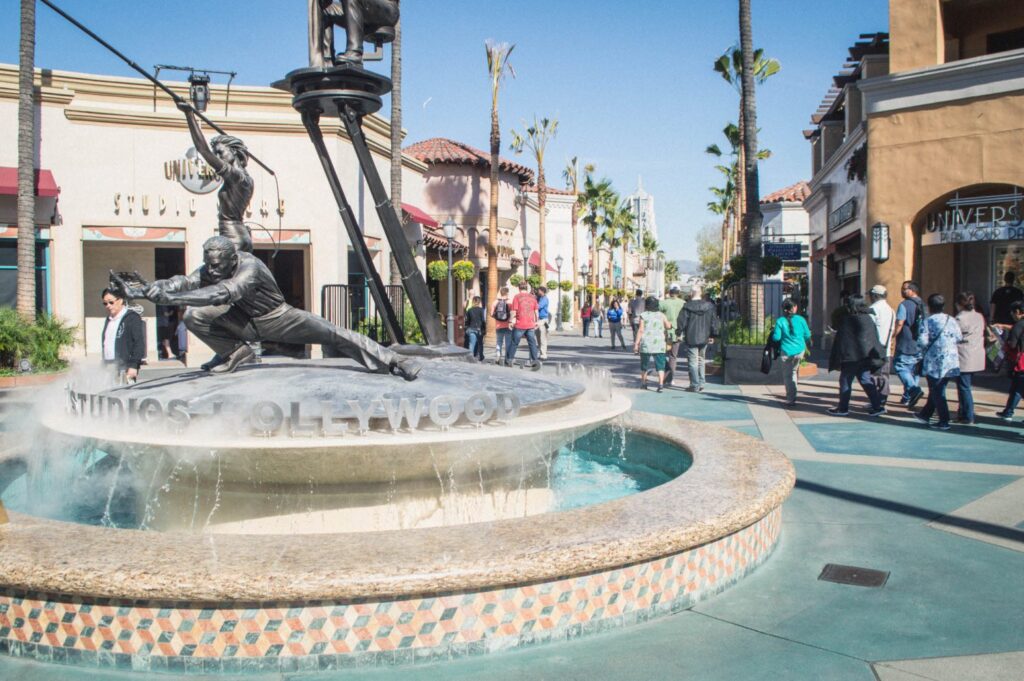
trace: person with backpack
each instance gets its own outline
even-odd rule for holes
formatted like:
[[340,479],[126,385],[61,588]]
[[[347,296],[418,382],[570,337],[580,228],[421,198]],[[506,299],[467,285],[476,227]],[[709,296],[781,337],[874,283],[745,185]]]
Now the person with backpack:
[[510,321],[511,316],[510,305],[508,298],[509,289],[506,285],[499,289],[499,296],[492,305],[490,313],[495,322],[496,338],[496,351],[495,360],[497,364],[504,364],[508,347],[511,345],[511,334]]
[[800,363],[807,350],[807,342],[812,337],[806,319],[797,313],[797,304],[791,299],[787,299],[782,305],[783,315],[775,323],[771,339],[779,344],[780,352],[780,359],[783,365],[783,376],[786,393],[786,407],[792,406],[796,404]]
[[904,387],[901,403],[909,408],[913,408],[925,393],[919,385],[921,373],[918,365],[922,358],[921,350],[917,342],[924,317],[924,304],[920,297],[920,288],[914,281],[904,281],[901,289],[902,301],[897,309],[895,331],[896,344],[893,368]]
[[1010,369],[1010,377],[1011,381],[1007,401],[1004,409],[995,415],[1005,421],[1012,421],[1016,407],[1024,396],[1024,302],[1016,301],[1010,304],[1010,313],[1011,319],[1014,323],[1006,337],[1004,349]]
[[709,344],[713,344],[720,331],[720,323],[713,304],[701,299],[701,289],[695,286],[692,291],[691,300],[684,304],[676,320],[676,336],[680,337],[687,348],[688,370],[690,383],[686,390],[690,392],[702,392],[705,385],[705,367],[706,349]]

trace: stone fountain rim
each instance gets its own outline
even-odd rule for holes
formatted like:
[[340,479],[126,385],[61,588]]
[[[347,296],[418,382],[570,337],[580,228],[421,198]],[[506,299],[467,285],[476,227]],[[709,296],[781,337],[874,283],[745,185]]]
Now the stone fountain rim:
[[[429,593],[474,591],[604,571],[673,554],[720,539],[762,519],[787,498],[795,482],[795,468],[780,451],[759,440],[719,426],[658,414],[629,412],[621,418],[627,427],[669,442],[691,453],[693,464],[685,474],[650,491],[587,507],[519,519],[425,529],[330,535],[203,535],[160,533],[92,527],[10,513],[11,522],[0,527],[0,588],[98,598],[213,603],[292,602],[409,597]],[[259,569],[270,555],[279,557],[272,565]]]

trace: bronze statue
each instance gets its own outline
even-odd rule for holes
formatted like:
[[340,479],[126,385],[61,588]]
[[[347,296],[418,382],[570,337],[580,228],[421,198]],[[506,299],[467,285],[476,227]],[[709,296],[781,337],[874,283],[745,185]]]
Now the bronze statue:
[[246,168],[248,160],[248,150],[240,138],[227,135],[214,136],[208,145],[191,106],[183,101],[178,101],[178,108],[185,113],[194,146],[205,161],[224,182],[218,193],[218,233],[231,240],[239,251],[249,253],[253,247],[250,230],[244,223],[244,213],[253,195],[254,183]]
[[270,270],[252,254],[237,250],[233,242],[225,236],[213,236],[204,243],[204,264],[188,276],[180,275],[146,284],[127,282],[112,272],[111,277],[128,298],[145,298],[159,305],[188,306],[184,318],[186,327],[217,353],[214,359],[202,366],[203,370],[229,374],[242,364],[253,361],[254,354],[248,343],[256,341],[271,341],[301,344],[322,344],[327,356],[343,356],[353,359],[374,372],[394,374],[413,381],[420,370],[414,359],[404,358],[363,335],[335,326],[325,319],[287,304]]
[[[340,60],[361,65],[363,59],[363,43],[368,40],[380,44],[394,39],[394,27],[399,18],[398,2],[394,0],[308,0],[309,18],[309,57],[310,67],[334,67]],[[346,49],[343,54],[335,56],[333,32],[334,25],[342,27],[346,33]]]

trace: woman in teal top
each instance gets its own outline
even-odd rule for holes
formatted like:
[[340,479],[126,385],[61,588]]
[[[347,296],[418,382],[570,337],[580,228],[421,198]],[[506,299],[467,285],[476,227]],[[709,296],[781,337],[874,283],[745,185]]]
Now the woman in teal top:
[[786,392],[786,406],[792,406],[796,403],[799,369],[800,363],[807,351],[807,342],[811,337],[810,331],[806,319],[797,313],[797,304],[788,298],[783,304],[783,316],[776,321],[771,339],[776,342],[780,343],[780,357],[783,367],[783,375]]

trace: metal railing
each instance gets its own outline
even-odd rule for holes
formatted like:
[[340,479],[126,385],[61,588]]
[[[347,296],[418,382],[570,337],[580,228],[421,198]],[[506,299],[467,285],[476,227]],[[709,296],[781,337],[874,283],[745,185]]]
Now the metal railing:
[[[383,345],[390,345],[394,342],[382,321],[381,316],[371,297],[363,287],[352,287],[342,284],[332,284],[321,287],[321,316],[336,325],[365,335]],[[399,325],[404,325],[405,305],[405,291],[401,285],[385,285],[385,291],[398,319]]]

